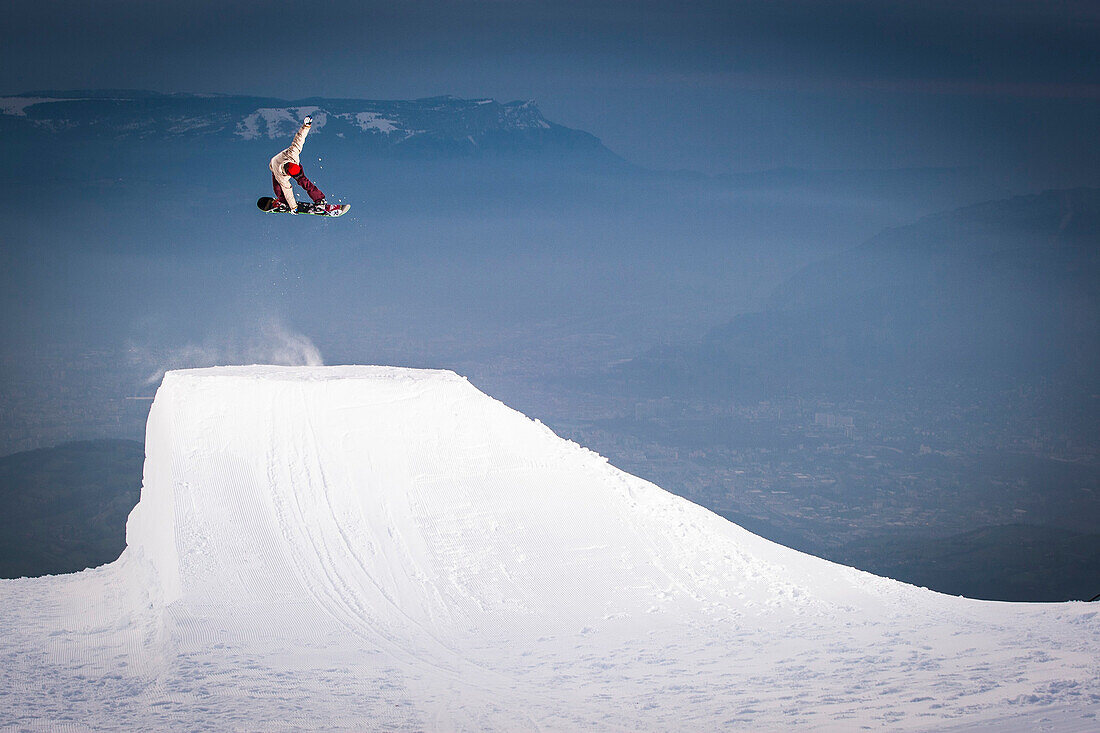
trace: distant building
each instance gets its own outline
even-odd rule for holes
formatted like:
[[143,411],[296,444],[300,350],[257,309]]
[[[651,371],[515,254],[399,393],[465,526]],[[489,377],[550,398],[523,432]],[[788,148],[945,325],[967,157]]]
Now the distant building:
[[814,425],[829,428],[843,428],[847,431],[854,427],[854,421],[852,417],[844,416],[838,416],[832,413],[828,413],[816,412],[814,418]]

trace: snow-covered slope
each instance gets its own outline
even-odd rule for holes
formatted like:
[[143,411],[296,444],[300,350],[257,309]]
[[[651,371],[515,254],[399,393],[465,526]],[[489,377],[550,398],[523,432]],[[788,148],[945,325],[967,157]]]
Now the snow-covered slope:
[[1100,708],[1100,620],[1090,604],[1020,605],[955,599],[841,567],[771,543],[629,474],[481,393],[454,373],[371,367],[228,367],[167,373],[149,415],[144,487],[127,527],[128,546],[119,562],[70,576],[0,582],[0,725],[152,729],[340,729],[753,730],[881,728],[936,730],[959,726],[1094,728]]

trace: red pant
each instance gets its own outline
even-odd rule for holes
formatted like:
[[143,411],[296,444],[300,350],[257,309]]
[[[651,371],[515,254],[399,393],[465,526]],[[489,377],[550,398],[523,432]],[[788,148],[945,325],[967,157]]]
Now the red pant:
[[[292,178],[302,187],[315,203],[325,198],[324,194],[305,176],[304,171]],[[282,190],[274,175],[272,175],[273,188],[275,195],[275,200],[281,203],[289,208],[290,204],[284,199]]]

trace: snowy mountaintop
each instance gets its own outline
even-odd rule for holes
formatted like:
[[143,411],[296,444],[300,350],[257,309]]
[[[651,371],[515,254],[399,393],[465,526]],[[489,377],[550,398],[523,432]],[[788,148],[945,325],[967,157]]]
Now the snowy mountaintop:
[[314,115],[313,136],[324,136],[374,150],[443,152],[464,155],[498,151],[525,152],[566,149],[609,152],[590,134],[549,122],[532,101],[499,102],[490,98],[464,99],[449,95],[413,100],[368,100],[313,98],[296,101],[243,96],[172,94],[121,91],[75,92],[36,92],[0,98],[0,127],[5,133],[96,140],[143,141],[158,140],[238,143],[288,141],[306,115]]
[[27,116],[26,109],[30,107],[53,102],[66,101],[84,101],[78,98],[65,98],[43,97],[24,95],[26,96],[0,97],[0,114],[23,117]]

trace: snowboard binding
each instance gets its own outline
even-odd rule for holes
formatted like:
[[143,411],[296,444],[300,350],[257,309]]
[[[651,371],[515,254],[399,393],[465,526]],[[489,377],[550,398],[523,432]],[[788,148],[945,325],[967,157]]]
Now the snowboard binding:
[[[307,214],[330,217],[337,217],[342,215],[350,209],[350,205],[346,205],[323,203],[297,203],[297,214]],[[258,199],[257,206],[260,210],[269,213],[290,213],[289,207],[274,198],[265,196]]]

